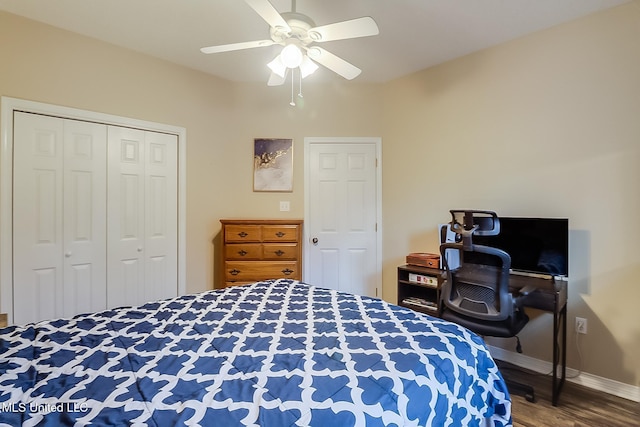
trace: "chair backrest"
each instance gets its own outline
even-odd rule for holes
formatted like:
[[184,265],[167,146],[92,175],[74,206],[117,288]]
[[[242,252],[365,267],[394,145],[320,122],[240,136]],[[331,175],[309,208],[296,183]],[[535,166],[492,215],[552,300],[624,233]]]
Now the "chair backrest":
[[[509,275],[511,263],[511,258],[507,253],[499,249],[480,245],[471,245],[467,247],[462,243],[445,243],[440,246],[446,277],[441,290],[441,300],[444,305],[443,309],[451,310],[465,316],[483,321],[504,321],[514,314],[513,298],[509,291]],[[445,254],[449,250],[458,250],[460,262],[458,267],[454,269],[449,268]],[[473,263],[465,260],[473,256]]]

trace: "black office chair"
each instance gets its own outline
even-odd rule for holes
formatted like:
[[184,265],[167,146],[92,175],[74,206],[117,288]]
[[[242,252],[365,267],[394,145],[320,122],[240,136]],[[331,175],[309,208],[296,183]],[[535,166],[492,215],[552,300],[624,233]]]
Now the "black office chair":
[[[509,276],[512,258],[505,251],[491,247],[473,244],[473,236],[484,236],[497,235],[500,229],[498,216],[492,211],[462,210],[451,210],[452,219],[450,226],[457,237],[455,243],[443,243],[440,247],[446,277],[441,289],[440,311],[442,318],[463,326],[481,336],[508,337],[517,337],[517,351],[521,353],[520,342],[517,335],[529,320],[521,306],[523,296],[514,296],[509,291]],[[511,393],[522,392],[528,401],[536,401],[533,387],[504,379]]]

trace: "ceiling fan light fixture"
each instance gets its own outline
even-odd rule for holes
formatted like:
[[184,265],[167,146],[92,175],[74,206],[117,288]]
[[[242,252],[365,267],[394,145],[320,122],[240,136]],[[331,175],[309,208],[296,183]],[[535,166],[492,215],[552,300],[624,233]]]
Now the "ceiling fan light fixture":
[[274,73],[283,78],[285,77],[287,67],[285,65],[282,61],[281,56],[279,53],[271,62],[270,61],[267,65],[271,70]]
[[310,75],[316,71],[319,68],[317,64],[310,59],[307,55],[304,55],[304,56],[299,66],[302,79]]
[[291,43],[286,45],[280,53],[280,57],[281,61],[286,67],[291,69],[299,67],[303,60],[303,54],[300,48],[295,44]]

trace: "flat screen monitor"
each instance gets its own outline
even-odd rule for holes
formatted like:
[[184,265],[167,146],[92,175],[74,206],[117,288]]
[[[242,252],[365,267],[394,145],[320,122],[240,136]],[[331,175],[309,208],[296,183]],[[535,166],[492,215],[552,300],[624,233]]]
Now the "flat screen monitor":
[[[473,243],[502,249],[511,256],[511,269],[515,272],[534,273],[547,275],[568,277],[568,218],[535,218],[513,217],[500,217],[500,233],[495,236],[473,236]],[[470,259],[465,255],[465,262],[475,262]]]

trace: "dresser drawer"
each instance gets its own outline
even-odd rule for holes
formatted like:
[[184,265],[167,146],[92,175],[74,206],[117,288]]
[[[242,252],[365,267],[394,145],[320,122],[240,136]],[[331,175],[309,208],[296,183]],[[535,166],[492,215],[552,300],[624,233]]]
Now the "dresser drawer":
[[225,258],[228,260],[258,260],[262,259],[263,255],[263,248],[262,244],[258,243],[233,243],[225,246]]
[[260,242],[262,239],[262,227],[259,225],[250,225],[242,224],[240,225],[227,225],[225,228],[225,234],[224,236],[225,242]]
[[262,225],[262,242],[276,242],[280,241],[285,242],[297,242],[299,235],[299,227],[295,225]]
[[287,243],[280,244],[276,244],[266,243],[262,245],[262,259],[267,260],[297,260],[299,255],[299,247],[296,243],[286,244]]
[[300,273],[297,261],[283,261],[279,262],[269,261],[227,261],[225,264],[225,281],[230,282],[236,281],[241,282],[256,281],[269,279],[282,278],[287,278],[300,280]]
[[239,286],[253,283],[256,281],[238,282],[233,282],[229,281],[224,283],[224,287],[225,287]]

